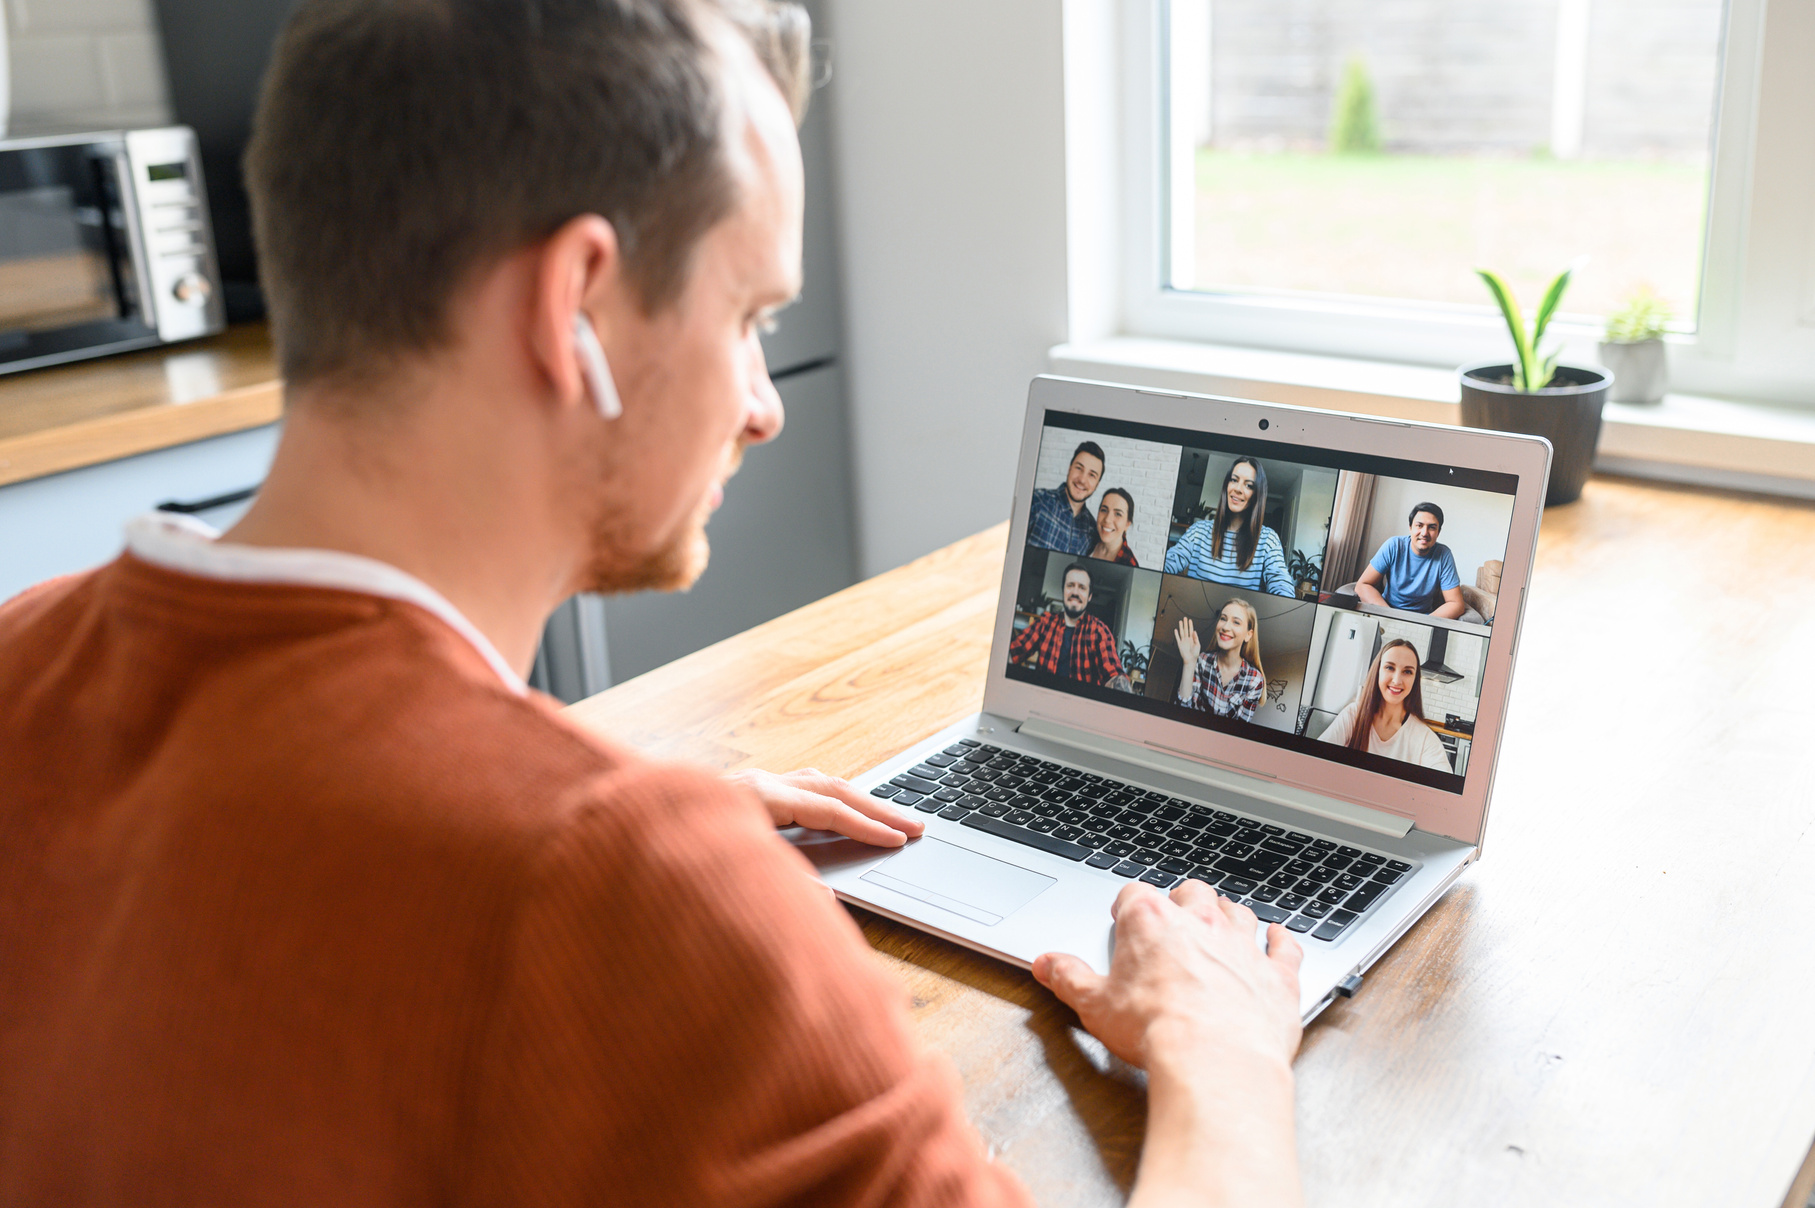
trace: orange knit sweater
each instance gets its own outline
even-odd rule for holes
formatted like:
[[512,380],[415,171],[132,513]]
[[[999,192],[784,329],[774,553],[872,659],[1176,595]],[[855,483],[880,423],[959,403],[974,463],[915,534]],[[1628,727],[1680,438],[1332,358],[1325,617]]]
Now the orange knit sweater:
[[468,642],[416,605],[350,591],[226,582],[173,572],[126,556],[95,572],[35,589],[0,609],[0,1204],[684,1205],[1024,1203],[1025,1191],[980,1152],[947,1067],[918,1046],[902,999],[850,922],[749,796],[705,772],[653,764],[569,726],[547,699],[513,695]]

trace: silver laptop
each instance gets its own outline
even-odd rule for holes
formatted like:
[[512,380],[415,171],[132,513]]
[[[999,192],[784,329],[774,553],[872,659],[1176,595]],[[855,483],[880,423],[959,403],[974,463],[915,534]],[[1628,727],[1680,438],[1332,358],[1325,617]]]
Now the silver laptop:
[[1480,852],[1550,460],[1542,439],[1041,376],[1030,389],[983,709],[854,781],[926,819],[925,836],[889,852],[819,833],[798,840],[841,899],[1024,967],[1045,951],[1070,951],[1106,972],[1112,950],[1111,900],[1133,878],[1164,888],[1198,877],[1296,933],[1304,947],[1301,1008],[1306,1020],[1344,993],[1451,885]]

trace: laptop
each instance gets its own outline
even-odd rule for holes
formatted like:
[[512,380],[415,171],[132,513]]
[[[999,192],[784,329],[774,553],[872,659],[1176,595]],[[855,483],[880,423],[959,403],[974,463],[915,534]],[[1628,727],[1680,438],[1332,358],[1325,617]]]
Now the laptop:
[[1069,951],[1106,973],[1114,944],[1109,905],[1131,879],[1168,889],[1193,876],[1292,931],[1304,947],[1300,1011],[1307,1022],[1361,977],[1480,854],[1549,467],[1551,446],[1537,438],[1053,377],[1037,377],[1030,387],[983,708],[852,781],[925,818],[925,836],[886,852],[821,832],[795,837],[841,899],[1025,968],[1044,951]]

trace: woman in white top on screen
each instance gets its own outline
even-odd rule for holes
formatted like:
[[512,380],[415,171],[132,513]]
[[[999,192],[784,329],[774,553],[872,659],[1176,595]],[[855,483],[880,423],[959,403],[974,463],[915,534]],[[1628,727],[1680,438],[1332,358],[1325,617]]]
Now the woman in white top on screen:
[[1166,553],[1163,571],[1286,597],[1294,596],[1296,588],[1286,568],[1279,534],[1262,523],[1267,501],[1267,475],[1258,460],[1244,457],[1234,462],[1225,478],[1214,518],[1195,521]]
[[1453,770],[1441,742],[1424,721],[1419,656],[1415,647],[1405,638],[1389,639],[1373,662],[1359,697],[1339,712],[1328,728],[1319,736],[1322,741],[1447,772]]

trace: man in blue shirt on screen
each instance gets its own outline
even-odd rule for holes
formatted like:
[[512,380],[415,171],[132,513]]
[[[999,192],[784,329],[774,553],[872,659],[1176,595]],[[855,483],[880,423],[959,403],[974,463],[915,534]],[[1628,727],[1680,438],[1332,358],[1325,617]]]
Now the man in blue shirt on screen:
[[1461,592],[1461,581],[1450,549],[1437,540],[1445,519],[1441,508],[1433,502],[1420,502],[1414,506],[1409,516],[1410,532],[1405,536],[1395,536],[1383,544],[1359,579],[1355,592],[1364,602],[1451,619],[1462,618],[1467,608]]
[[1106,462],[1102,448],[1093,441],[1084,441],[1076,449],[1070,462],[1065,482],[1057,487],[1034,490],[1027,540],[1034,545],[1072,555],[1088,555],[1098,540],[1097,522],[1093,512],[1085,505],[1100,481]]

